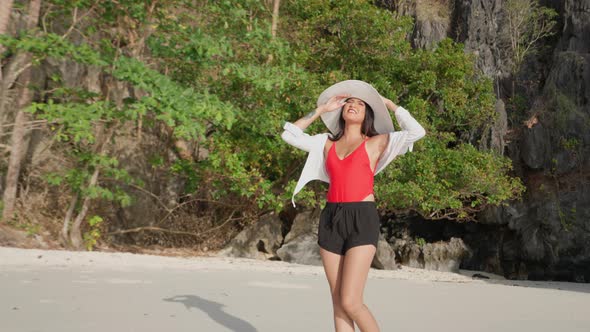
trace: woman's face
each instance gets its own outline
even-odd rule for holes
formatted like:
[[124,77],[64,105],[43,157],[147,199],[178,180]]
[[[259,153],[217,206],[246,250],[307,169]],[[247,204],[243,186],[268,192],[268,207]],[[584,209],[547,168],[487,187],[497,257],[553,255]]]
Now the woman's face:
[[366,106],[364,101],[357,98],[350,98],[346,100],[346,101],[342,109],[342,116],[345,121],[351,123],[362,123],[365,117]]

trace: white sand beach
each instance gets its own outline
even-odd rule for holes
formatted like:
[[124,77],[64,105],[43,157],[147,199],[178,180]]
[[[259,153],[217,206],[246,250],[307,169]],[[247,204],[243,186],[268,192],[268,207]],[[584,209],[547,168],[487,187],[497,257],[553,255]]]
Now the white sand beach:
[[[322,267],[246,259],[211,257],[173,257],[103,252],[78,252],[0,247],[0,319],[3,331],[208,331],[333,331],[329,294]],[[395,271],[371,270],[365,293],[365,301],[377,318],[383,331],[539,331],[590,331],[590,285],[558,282],[506,281],[502,277],[476,271],[463,271],[459,274],[423,270],[404,267]],[[491,277],[484,280],[471,278],[475,272]]]

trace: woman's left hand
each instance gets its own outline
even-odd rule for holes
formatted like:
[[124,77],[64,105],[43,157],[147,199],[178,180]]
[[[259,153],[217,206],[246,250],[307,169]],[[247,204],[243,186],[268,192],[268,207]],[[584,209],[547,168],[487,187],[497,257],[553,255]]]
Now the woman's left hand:
[[395,112],[398,106],[389,99],[382,96],[381,97],[384,103],[388,109]]

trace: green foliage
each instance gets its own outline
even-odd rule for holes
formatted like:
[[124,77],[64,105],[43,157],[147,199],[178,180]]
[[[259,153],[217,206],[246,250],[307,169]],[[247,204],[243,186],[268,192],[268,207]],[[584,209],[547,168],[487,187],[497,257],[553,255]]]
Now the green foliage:
[[[22,230],[26,232],[27,236],[32,236],[40,234],[42,230],[42,225],[38,223],[25,219],[20,218],[16,218],[16,214],[13,218],[6,220],[6,224],[12,227]],[[3,204],[0,204],[0,208],[1,206]],[[0,211],[1,213],[1,208]]]
[[103,66],[107,63],[102,59],[100,55],[87,44],[77,45],[66,39],[54,33],[40,34],[27,34],[16,37],[5,35],[0,35],[0,44],[4,45],[9,53],[26,52],[32,55],[32,64],[38,64],[43,60],[48,58],[61,59],[69,59],[73,61],[85,64]]
[[426,244],[427,243],[425,239],[420,237],[416,237],[415,240],[416,244],[421,247],[424,247]]
[[57,103],[53,98],[44,103],[32,103],[26,111],[37,114],[37,118],[47,120],[51,123],[50,128],[58,141],[71,141],[74,143],[81,143],[92,144],[95,140],[94,127],[98,121],[107,119],[112,121],[116,111],[111,103],[98,101],[93,103],[86,104],[80,103]]
[[103,222],[104,221],[102,217],[95,215],[88,220],[89,230],[83,234],[83,238],[85,246],[88,251],[92,251],[95,246],[100,238],[102,234],[100,228]]
[[476,74],[474,67],[474,60],[472,56],[464,53],[462,44],[453,43],[450,39],[443,39],[434,51],[418,50],[396,65],[396,70],[390,74],[398,80],[395,94],[400,96],[407,108],[421,120],[421,115],[426,114],[433,130],[455,132],[478,128],[493,120],[495,115],[494,108],[495,98],[493,92],[491,80]]
[[191,88],[183,87],[164,75],[147,67],[139,61],[121,56],[114,64],[113,76],[119,80],[131,83],[135,87],[144,91],[148,95],[138,100],[129,101],[126,114],[135,119],[138,115],[144,115],[148,112],[153,112],[156,119],[173,128],[176,137],[187,138],[203,139],[207,125],[221,126],[230,129],[234,121],[234,110],[230,104],[221,102],[218,97],[210,94],[206,91],[198,92]]
[[180,174],[186,179],[184,192],[189,193],[195,192],[198,188],[201,183],[202,179],[202,173],[198,171],[198,165],[195,165],[193,162],[181,159],[179,159],[172,164],[169,169],[173,173]]
[[572,137],[568,138],[562,137],[561,140],[561,146],[565,149],[572,152],[576,151],[578,146],[580,146],[580,140],[577,138]]
[[[44,176],[49,185],[58,185],[66,184],[73,192],[82,194],[82,197],[112,201],[116,201],[122,206],[127,206],[131,204],[131,198],[117,185],[109,187],[99,185],[89,186],[90,179],[96,168],[100,169],[102,178],[115,180],[123,184],[139,183],[129,175],[125,169],[120,167],[119,162],[115,157],[97,153],[96,148],[96,133],[102,131],[104,135],[108,130],[108,126],[114,126],[118,123],[126,121],[134,117],[127,111],[121,111],[112,103],[105,101],[95,101],[90,103],[73,101],[59,103],[65,100],[64,96],[71,97],[75,95],[66,93],[66,88],[54,96],[60,99],[50,99],[44,103],[32,103],[27,110],[37,116],[37,118],[47,120],[54,139],[70,145],[69,154],[74,167],[70,168],[65,168],[59,173],[49,173]],[[98,123],[104,124],[107,128],[96,128]],[[94,98],[94,94],[88,93],[84,95]]]
[[437,137],[430,135],[423,139],[423,150],[405,155],[385,171],[383,177],[376,181],[376,194],[380,199],[380,205],[385,208],[414,209],[431,219],[450,218],[460,220],[471,220],[476,212],[489,205],[498,205],[507,200],[519,197],[525,188],[520,181],[507,175],[511,168],[511,164],[508,158],[478,151],[472,145],[463,143],[451,148],[446,147],[457,142],[452,134],[441,134]]
[[[354,1],[338,0],[326,2],[327,1],[299,1],[286,5],[295,7],[294,16],[300,13],[299,17],[293,17],[298,26],[300,41],[295,42],[299,48],[304,49],[309,55],[306,67],[315,72],[324,72],[341,71],[352,77],[374,81],[379,81],[381,76],[389,70],[398,58],[410,52],[410,45],[405,41],[406,34],[410,32],[412,27],[410,18],[397,20],[388,12],[375,6],[369,1]],[[291,11],[288,6],[286,10]]]
[[77,161],[78,167],[66,169],[61,173],[50,172],[43,176],[49,185],[58,186],[65,184],[75,192],[79,192],[84,197],[89,197],[93,199],[103,199],[109,201],[117,201],[123,208],[132,204],[132,198],[119,186],[109,186],[109,187],[98,185],[88,186],[89,181],[95,168],[99,167],[105,179],[117,180],[119,183],[126,184],[140,183],[139,181],[131,177],[125,169],[119,168],[118,161],[112,157],[102,156],[90,153],[73,153],[72,154],[72,159]]
[[[293,121],[314,108],[317,95],[328,85],[343,79],[361,79],[370,82],[384,95],[407,108],[427,128],[428,136],[416,144],[414,152],[401,157],[376,179],[376,189],[381,206],[393,209],[413,209],[432,219],[447,217],[468,221],[483,207],[519,197],[523,184],[508,175],[511,163],[505,158],[479,151],[467,142],[458,139],[464,132],[475,132],[494,119],[494,96],[490,81],[474,71],[473,58],[463,52],[463,46],[448,39],[441,42],[434,51],[412,50],[407,38],[413,27],[411,18],[400,18],[368,1],[322,0],[282,1],[278,36],[271,36],[271,11],[263,1],[251,0],[224,1],[158,1],[123,0],[97,2],[87,24],[80,28],[84,35],[76,40],[42,32],[27,32],[16,38],[1,36],[0,41],[7,47],[6,56],[22,50],[33,54],[37,63],[48,58],[63,59],[97,67],[112,86],[116,83],[131,92],[122,104],[115,102],[109,92],[91,92],[79,87],[67,87],[56,74],[49,78],[56,87],[28,109],[38,118],[47,120],[56,139],[69,148],[69,166],[59,173],[45,175],[49,184],[69,186],[72,191],[94,199],[113,200],[124,206],[133,203],[124,188],[110,183],[141,185],[112,152],[97,153],[98,136],[112,131],[111,144],[120,137],[119,129],[132,127],[141,120],[144,128],[171,127],[173,139],[182,139],[207,151],[206,157],[168,162],[164,155],[152,154],[145,164],[186,180],[183,194],[206,193],[208,198],[242,206],[249,211],[271,210],[280,211],[288,203],[306,155],[281,142],[279,135],[284,121]],[[59,26],[61,17],[71,17],[74,8],[87,9],[96,4],[89,1],[72,2],[51,0],[53,10],[46,16],[48,27]],[[322,204],[326,185],[315,183],[309,185],[296,198],[305,205]],[[104,180],[93,186],[88,185],[91,176],[98,167]],[[140,57],[133,48],[144,36],[146,41]],[[311,133],[325,130],[319,120],[307,130]],[[100,234],[92,233],[85,240],[93,247]]]

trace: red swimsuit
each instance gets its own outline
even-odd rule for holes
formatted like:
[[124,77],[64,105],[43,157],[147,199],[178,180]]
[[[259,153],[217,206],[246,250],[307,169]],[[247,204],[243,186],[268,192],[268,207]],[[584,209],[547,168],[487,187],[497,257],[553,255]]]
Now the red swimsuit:
[[365,147],[366,139],[350,154],[340,161],[336,153],[335,147],[335,143],[333,143],[328,153],[326,164],[326,168],[330,178],[330,184],[327,197],[327,202],[354,202],[361,201],[368,196],[373,193],[374,177],[374,173],[371,169],[369,157]]

